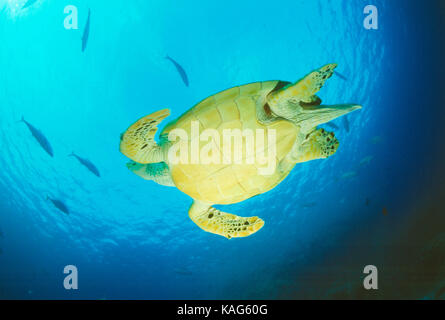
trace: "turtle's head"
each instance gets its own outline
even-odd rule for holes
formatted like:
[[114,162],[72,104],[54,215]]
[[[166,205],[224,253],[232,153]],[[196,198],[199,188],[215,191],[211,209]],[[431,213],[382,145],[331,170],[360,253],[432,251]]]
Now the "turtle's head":
[[267,104],[275,115],[279,117],[291,120],[301,127],[303,131],[309,132],[318,125],[329,122],[336,118],[361,108],[361,106],[354,104],[335,105],[329,106],[321,105],[321,99],[315,95],[322,87],[326,81],[333,75],[336,64],[328,64],[321,68],[312,72],[305,77],[294,84],[290,84],[277,90],[272,91],[267,98]]

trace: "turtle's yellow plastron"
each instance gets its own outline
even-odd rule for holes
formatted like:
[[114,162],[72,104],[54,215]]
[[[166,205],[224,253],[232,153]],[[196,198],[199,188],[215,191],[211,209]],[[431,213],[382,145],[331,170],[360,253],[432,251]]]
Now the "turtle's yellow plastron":
[[[336,64],[328,64],[293,84],[282,81],[257,82],[232,88],[211,96],[199,103],[163,129],[159,145],[154,140],[158,124],[170,114],[167,108],[144,117],[135,123],[121,136],[120,151],[135,162],[129,163],[128,168],[141,177],[168,186],[175,186],[195,200],[189,210],[189,217],[203,230],[229,238],[244,237],[251,235],[263,227],[264,221],[257,217],[241,217],[212,208],[212,204],[233,204],[266,192],[278,185],[290,172],[297,163],[326,158],[334,154],[339,144],[333,133],[316,127],[362,107],[355,104],[331,105],[321,105],[321,99],[315,95],[333,74]],[[168,140],[174,136],[180,140]],[[181,153],[182,157],[176,158],[177,153]]]

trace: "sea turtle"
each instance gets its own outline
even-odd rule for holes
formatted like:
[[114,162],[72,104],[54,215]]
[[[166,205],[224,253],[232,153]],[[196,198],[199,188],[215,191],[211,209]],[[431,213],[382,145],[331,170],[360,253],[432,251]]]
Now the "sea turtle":
[[[166,126],[160,134],[158,144],[154,140],[158,124],[171,113],[167,108],[144,117],[133,124],[121,136],[120,151],[132,161],[126,165],[131,171],[145,179],[154,181],[164,186],[174,186],[195,200],[189,209],[189,217],[203,230],[229,238],[249,236],[263,227],[264,221],[257,217],[242,217],[220,211],[212,207],[213,204],[233,204],[266,192],[278,185],[290,172],[297,163],[329,157],[335,153],[339,144],[333,133],[316,127],[362,107],[355,104],[331,105],[321,105],[321,99],[315,95],[332,75],[337,64],[329,64],[312,72],[294,84],[282,81],[269,81],[252,83],[231,88],[206,98],[177,119]],[[274,166],[271,172],[266,173],[264,160],[266,152],[273,155]],[[240,133],[241,140],[237,140],[236,135],[229,139],[225,139],[228,133]],[[236,160],[236,146],[242,147],[240,155]],[[252,148],[251,137],[260,132]],[[262,132],[266,133],[267,138],[260,139]],[[229,142],[224,145],[220,141]]]

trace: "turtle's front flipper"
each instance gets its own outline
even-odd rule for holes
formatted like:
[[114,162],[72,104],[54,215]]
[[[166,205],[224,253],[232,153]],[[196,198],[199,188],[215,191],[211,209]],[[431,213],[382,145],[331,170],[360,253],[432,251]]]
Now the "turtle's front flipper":
[[317,129],[307,135],[303,143],[296,149],[292,151],[289,155],[290,158],[289,161],[299,163],[317,159],[323,159],[328,157],[334,154],[337,150],[339,143],[335,136],[333,132],[328,132],[323,129]]
[[189,215],[193,222],[195,222],[199,227],[205,231],[223,236],[229,239],[239,237],[246,237],[254,233],[263,227],[264,221],[257,217],[248,217],[246,218],[223,212],[216,209],[205,203],[195,200],[189,210]]
[[164,109],[151,114],[139,120],[129,127],[125,133],[121,136],[120,151],[129,158],[139,163],[145,164],[148,163],[155,163],[165,161],[164,153],[161,147],[157,145],[154,139],[157,129],[158,124],[170,114],[169,109]]

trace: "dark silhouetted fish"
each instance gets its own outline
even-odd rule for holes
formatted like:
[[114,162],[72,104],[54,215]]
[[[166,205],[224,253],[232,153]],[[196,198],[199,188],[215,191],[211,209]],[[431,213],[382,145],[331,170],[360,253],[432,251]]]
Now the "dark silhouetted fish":
[[359,166],[361,167],[367,165],[372,161],[373,157],[374,156],[368,156],[364,158],[360,161]]
[[371,139],[371,143],[374,144],[378,144],[384,139],[380,136],[375,136]]
[[22,119],[19,121],[25,123],[26,125],[29,129],[34,137],[45,151],[52,157],[54,156],[53,151],[51,146],[49,142],[45,136],[36,128],[26,121],[22,115]]
[[388,215],[388,211],[386,207],[385,206],[382,210],[383,215],[387,216]]
[[56,208],[63,212],[63,213],[68,214],[70,213],[69,210],[65,204],[61,201],[56,199],[52,199],[48,196],[47,195],[47,200],[50,200]]
[[341,79],[345,81],[347,81],[347,78],[343,75],[340,73],[336,71],[334,71],[334,74],[340,78]]
[[190,271],[190,270],[182,268],[177,268],[179,269],[174,269],[174,272],[177,274],[185,276],[190,276],[194,274]]
[[370,200],[371,199],[367,198],[365,200],[365,205],[368,206],[369,206],[370,202]]
[[329,122],[325,124],[327,126],[335,130],[338,130],[339,128],[336,124],[332,122]]
[[37,0],[29,0],[24,4],[25,5],[21,8],[24,9],[33,5]]
[[96,166],[90,161],[81,157],[77,156],[73,151],[69,156],[73,156],[74,157],[84,166],[91,172],[98,177],[100,177],[100,173]]
[[308,202],[310,203],[305,203],[301,205],[303,208],[309,208],[314,207],[316,206],[316,202]]
[[167,55],[165,58],[173,63],[181,77],[183,81],[188,88],[189,84],[189,83],[187,75],[185,71],[182,66],[173,59]]
[[358,176],[358,172],[356,171],[348,171],[350,172],[346,172],[340,176],[340,179],[350,179],[354,178]]
[[84,52],[86,48],[88,42],[90,27],[90,8],[88,11],[88,16],[86,24],[84,30],[82,38],[82,52]]
[[350,131],[350,126],[349,121],[347,116],[345,115],[346,116],[342,117],[343,121],[343,125],[347,133],[348,132]]

